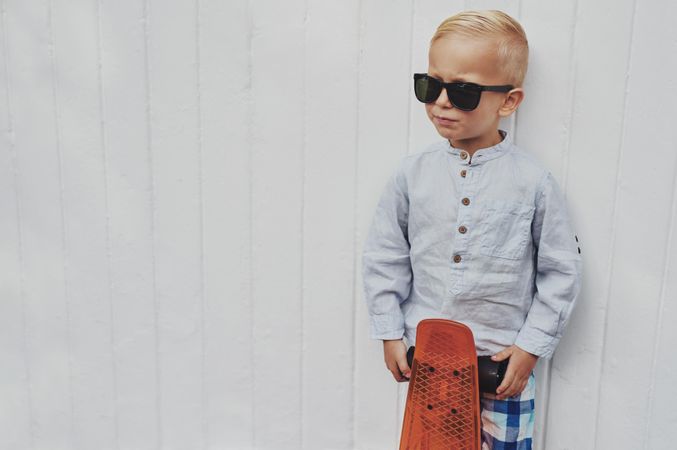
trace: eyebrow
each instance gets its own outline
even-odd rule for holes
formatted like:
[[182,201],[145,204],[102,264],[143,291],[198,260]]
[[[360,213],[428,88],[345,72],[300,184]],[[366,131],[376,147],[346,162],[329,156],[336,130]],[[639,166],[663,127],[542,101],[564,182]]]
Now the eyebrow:
[[428,72],[428,75],[441,80],[445,82],[455,82],[470,83],[472,82],[466,79],[457,77],[458,78],[454,78],[450,81],[445,81],[443,77],[439,76],[440,75],[435,72]]

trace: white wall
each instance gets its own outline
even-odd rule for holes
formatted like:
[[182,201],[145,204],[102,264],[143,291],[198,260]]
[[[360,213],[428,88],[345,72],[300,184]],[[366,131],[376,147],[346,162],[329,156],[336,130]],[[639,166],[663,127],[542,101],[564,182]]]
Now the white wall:
[[538,441],[542,450],[674,449],[677,323],[677,109],[677,2],[496,0],[492,1],[370,0],[318,1],[0,0],[0,449],[395,449],[406,386],[396,384],[384,367],[380,342],[369,340],[361,289],[359,252],[379,193],[398,160],[439,138],[411,93],[411,73],[427,70],[427,42],[439,21],[463,8],[501,8],[518,18],[526,29],[532,50],[525,99],[516,117],[505,123],[517,141],[551,169],[567,194],[585,260],[584,289],[564,339],[550,365],[539,365]]

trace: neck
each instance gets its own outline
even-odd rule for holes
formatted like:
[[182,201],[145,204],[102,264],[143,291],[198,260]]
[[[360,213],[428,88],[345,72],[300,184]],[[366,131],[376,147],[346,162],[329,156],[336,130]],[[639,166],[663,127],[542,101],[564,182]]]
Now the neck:
[[449,140],[450,143],[453,147],[461,149],[465,151],[472,157],[476,151],[480,149],[485,148],[491,147],[500,143],[503,139],[503,137],[497,129],[495,133],[493,133],[489,136],[485,136],[478,138],[475,140],[464,140],[453,143],[450,138]]

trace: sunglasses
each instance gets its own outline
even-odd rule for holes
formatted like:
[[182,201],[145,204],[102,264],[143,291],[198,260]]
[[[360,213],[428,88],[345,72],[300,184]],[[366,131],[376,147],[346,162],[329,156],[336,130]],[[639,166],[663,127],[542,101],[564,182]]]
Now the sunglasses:
[[424,73],[414,73],[414,89],[416,97],[420,102],[427,103],[431,103],[437,100],[443,88],[446,88],[448,98],[452,105],[457,108],[464,111],[470,111],[475,109],[479,104],[482,91],[503,92],[507,92],[513,89],[513,85],[489,86],[484,86],[473,83],[461,82],[457,82],[445,83]]

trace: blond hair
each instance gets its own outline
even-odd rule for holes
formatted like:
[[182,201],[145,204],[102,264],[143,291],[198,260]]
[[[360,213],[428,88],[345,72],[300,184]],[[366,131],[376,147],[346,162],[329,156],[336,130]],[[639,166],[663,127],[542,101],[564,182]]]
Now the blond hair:
[[479,11],[475,10],[467,10],[446,18],[438,27],[430,41],[430,45],[443,36],[449,34],[454,34],[477,38],[491,39],[495,41],[497,54],[503,73],[507,77],[506,81],[516,87],[522,86],[528,64],[528,43],[525,32],[520,24],[510,16],[502,11],[494,10]]

